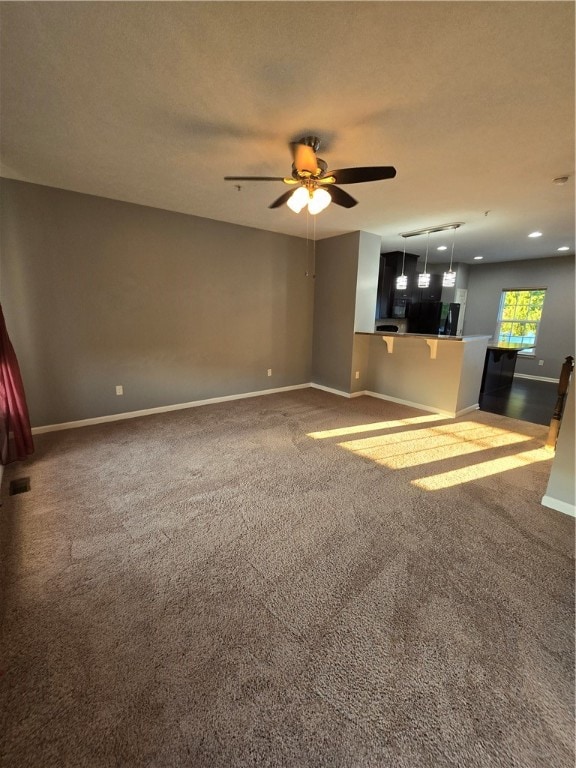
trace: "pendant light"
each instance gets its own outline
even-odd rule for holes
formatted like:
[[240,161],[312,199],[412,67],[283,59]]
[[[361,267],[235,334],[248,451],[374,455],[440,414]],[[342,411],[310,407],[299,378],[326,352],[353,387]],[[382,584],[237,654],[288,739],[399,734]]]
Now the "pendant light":
[[405,240],[404,238],[404,245],[402,265],[402,271],[401,275],[396,277],[396,289],[400,290],[404,290],[407,288],[408,278],[404,273],[405,259],[405,253],[406,249]]
[[443,287],[454,287],[456,279],[456,272],[452,268],[454,250],[455,236],[456,231],[457,227],[453,227],[453,233],[452,246],[451,253],[449,271],[443,273],[443,281],[442,283]]
[[428,256],[429,244],[430,233],[428,230],[427,235],[426,251],[424,267],[424,272],[418,275],[418,288],[428,288],[430,283],[430,274],[426,272],[427,266],[427,260]]

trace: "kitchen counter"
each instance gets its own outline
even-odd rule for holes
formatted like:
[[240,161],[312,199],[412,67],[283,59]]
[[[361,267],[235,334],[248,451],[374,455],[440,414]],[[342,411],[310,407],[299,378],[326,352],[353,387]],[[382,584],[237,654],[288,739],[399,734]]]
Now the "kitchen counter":
[[399,337],[409,337],[431,339],[436,339],[458,341],[466,341],[476,339],[488,339],[491,337],[484,335],[478,335],[456,336],[440,334],[434,335],[426,334],[394,332],[380,331],[376,331],[374,332],[356,332],[356,335],[362,335],[384,337],[382,336]]
[[534,349],[534,345],[528,345],[515,343],[497,342],[488,342],[488,349],[493,349],[509,351],[521,351],[523,350]]
[[486,394],[510,388],[513,380],[518,352],[524,350],[535,349],[533,345],[499,342],[488,342],[480,390],[482,394]]

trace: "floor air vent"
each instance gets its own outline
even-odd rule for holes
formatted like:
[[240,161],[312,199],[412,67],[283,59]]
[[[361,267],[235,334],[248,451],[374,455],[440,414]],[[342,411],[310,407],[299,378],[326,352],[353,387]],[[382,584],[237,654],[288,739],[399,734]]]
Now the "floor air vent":
[[20,494],[31,490],[30,477],[16,479],[11,481],[9,487],[9,495]]

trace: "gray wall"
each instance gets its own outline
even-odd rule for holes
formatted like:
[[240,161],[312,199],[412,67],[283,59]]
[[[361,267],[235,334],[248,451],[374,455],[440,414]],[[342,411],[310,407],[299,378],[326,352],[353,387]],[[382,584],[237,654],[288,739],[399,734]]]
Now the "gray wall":
[[[44,425],[308,382],[311,374],[311,350],[314,285],[307,273],[306,240],[97,197],[4,179],[2,183],[0,298],[23,374],[33,426]],[[116,384],[124,385],[124,397],[115,396]]]
[[[360,232],[359,242],[354,331],[373,333],[375,326],[375,321],[380,260],[381,238],[376,235],[364,232]],[[367,344],[362,344],[361,340],[368,341],[369,337],[354,336],[352,353],[349,388],[350,393],[366,390],[369,373],[369,348]]]
[[[575,343],[574,323],[575,313],[575,280],[574,257],[562,257],[491,264],[474,265],[469,271],[467,305],[464,324],[464,334],[494,334],[502,289],[527,288],[547,288],[542,318],[534,358],[528,359],[518,359],[515,372],[527,375],[558,379],[565,356],[574,355]],[[544,366],[537,365],[540,359],[544,360]]]
[[[380,250],[380,237],[366,232],[355,232],[319,241],[316,245],[316,266],[312,379],[316,383],[347,393],[361,389],[367,370],[366,361],[354,355],[354,330],[370,332],[374,331]],[[361,378],[356,380],[354,376],[354,370],[359,370]]]
[[[316,243],[316,285],[308,275],[306,240],[145,207],[9,180],[2,180],[0,297],[26,385],[33,426],[37,426],[297,384],[311,381],[346,392],[366,388],[366,345],[354,347],[354,325],[362,326],[374,312],[379,238],[359,231]],[[574,354],[574,258],[566,257],[471,267],[464,334],[493,334],[502,288],[548,287],[536,359],[518,361],[517,372],[557,379],[565,355]],[[115,396],[116,384],[124,385],[124,397]]]
[[546,493],[543,500],[544,505],[576,515],[576,491],[574,475],[574,470],[576,458],[575,453],[575,425],[576,421],[575,398],[575,388],[574,377],[572,377],[566,400],[564,413],[557,442],[556,449]]
[[312,378],[314,382],[340,391],[349,392],[353,348],[360,231],[325,239],[316,243],[313,357]]
[[360,232],[358,248],[358,265],[356,283],[356,299],[354,331],[373,333],[375,326],[375,320],[380,259],[380,252],[381,238],[375,234]]

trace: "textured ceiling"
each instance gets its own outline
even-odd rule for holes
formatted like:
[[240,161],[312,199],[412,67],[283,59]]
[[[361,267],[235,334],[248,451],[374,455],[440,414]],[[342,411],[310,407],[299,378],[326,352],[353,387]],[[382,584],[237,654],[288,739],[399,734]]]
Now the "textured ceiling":
[[[5,2],[1,4],[1,172],[4,176],[304,237],[308,234],[306,213],[296,215],[285,206],[272,211],[267,206],[286,189],[281,182],[245,182],[239,191],[224,175],[287,175],[292,161],[287,142],[312,132],[322,139],[320,154],[332,168],[368,165],[395,165],[398,175],[392,180],[344,187],[360,202],[354,209],[331,206],[313,220],[317,239],[358,229],[381,235],[383,250],[402,249],[401,232],[457,221],[465,223],[455,236],[455,261],[467,262],[482,254],[486,262],[561,255],[556,248],[567,245],[574,254],[574,2],[76,2]],[[447,236],[432,235],[430,261],[446,260],[434,250]],[[409,251],[423,254],[426,237],[406,241]],[[553,184],[554,177],[569,175],[565,185]],[[539,239],[526,238],[536,228],[544,233]]]

